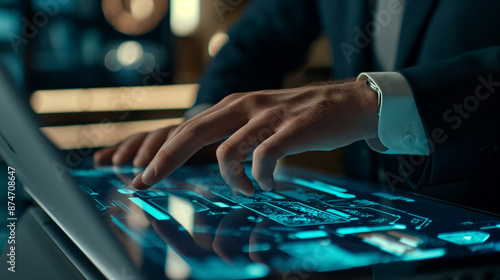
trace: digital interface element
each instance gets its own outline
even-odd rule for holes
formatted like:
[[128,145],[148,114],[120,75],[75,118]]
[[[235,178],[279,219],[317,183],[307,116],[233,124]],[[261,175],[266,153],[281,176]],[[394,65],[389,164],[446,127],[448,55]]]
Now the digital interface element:
[[491,235],[487,232],[477,231],[467,231],[463,232],[440,233],[437,237],[441,239],[459,245],[469,245],[473,244],[484,243],[490,236]]
[[[490,215],[391,190],[347,180],[294,169],[286,169],[275,175],[275,189],[271,192],[263,192],[257,187],[254,195],[249,197],[236,193],[224,183],[216,165],[185,166],[178,169],[166,179],[149,189],[136,191],[130,186],[132,178],[143,170],[135,168],[106,168],[73,171],[72,175],[79,180],[82,191],[86,193],[106,220],[118,230],[122,236],[138,245],[140,257],[148,260],[145,270],[156,271],[158,276],[165,276],[167,263],[174,258],[184,261],[190,267],[207,267],[208,271],[198,274],[201,269],[193,269],[189,272],[193,278],[234,278],[263,277],[273,270],[288,272],[305,265],[304,259],[314,258],[316,272],[340,270],[380,263],[457,257],[500,252],[500,218]],[[213,271],[224,271],[220,275]]]

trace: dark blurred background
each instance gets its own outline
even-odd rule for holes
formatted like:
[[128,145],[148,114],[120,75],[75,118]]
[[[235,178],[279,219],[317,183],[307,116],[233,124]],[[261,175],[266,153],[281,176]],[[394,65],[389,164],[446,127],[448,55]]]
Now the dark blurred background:
[[[29,91],[44,89],[56,89],[142,85],[143,76],[159,65],[161,71],[172,73],[175,61],[176,43],[173,36],[178,35],[185,37],[200,37],[198,33],[208,33],[198,28],[200,19],[200,1],[177,1],[184,6],[177,10],[185,9],[188,19],[181,16],[181,23],[172,23],[186,27],[190,21],[195,21],[190,30],[176,30],[177,34],[173,34],[169,18],[172,13],[167,0],[17,0],[0,0],[0,34],[2,57],[2,64],[15,74],[17,83]],[[160,84],[169,84],[173,82],[172,75],[164,80]],[[195,82],[198,73],[192,73],[191,82]],[[224,24],[217,24],[211,28],[219,28]],[[198,62],[203,62],[207,58],[202,56]]]

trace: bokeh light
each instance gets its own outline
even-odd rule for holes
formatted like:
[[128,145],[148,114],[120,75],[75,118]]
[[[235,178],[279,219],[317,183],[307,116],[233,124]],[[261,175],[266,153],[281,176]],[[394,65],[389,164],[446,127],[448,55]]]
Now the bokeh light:
[[156,60],[155,56],[151,53],[146,52],[145,54],[144,52],[143,59],[141,65],[138,66],[137,71],[142,74],[147,74],[152,72],[155,68],[156,64]]
[[119,71],[122,67],[122,63],[121,65],[117,58],[117,50],[115,49],[112,50],[110,50],[105,56],[104,63],[106,68],[110,71],[114,72]]
[[171,0],[170,9],[171,7],[170,18],[170,24],[172,32],[174,35],[181,37],[189,36],[196,31],[199,25],[200,19],[200,0]]
[[117,53],[117,58],[120,63],[124,66],[131,66],[136,65],[142,61],[143,55],[143,48],[141,44],[139,42],[135,41],[126,41],[121,44],[118,48]]
[[140,35],[148,32],[155,28],[166,14],[169,7],[169,1],[165,0],[124,0],[120,1],[114,0],[102,0],[102,8],[105,18],[117,31],[129,35]]
[[130,11],[134,19],[141,21],[147,20],[149,18],[153,15],[155,9],[155,5],[154,0],[131,0],[130,5]]
[[224,32],[216,32],[212,37],[209,42],[208,47],[208,52],[211,57],[214,57],[219,51],[229,40],[229,39],[228,35]]

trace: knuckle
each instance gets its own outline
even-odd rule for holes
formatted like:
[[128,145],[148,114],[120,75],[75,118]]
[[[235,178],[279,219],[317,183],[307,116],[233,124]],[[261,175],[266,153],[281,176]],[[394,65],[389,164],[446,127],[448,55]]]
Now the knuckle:
[[262,181],[263,177],[262,170],[258,168],[252,168],[252,171],[251,172],[254,179],[258,182]]
[[193,120],[185,123],[185,125],[181,130],[186,132],[190,134],[196,134],[200,133],[203,129],[203,124],[198,120]]
[[252,107],[254,108],[257,107],[262,107],[268,104],[268,98],[267,94],[261,92],[257,92],[246,96],[245,104],[247,104]]
[[131,142],[136,141],[143,138],[144,137],[149,133],[147,132],[141,132],[143,133],[139,133],[133,134],[128,137],[123,141],[125,142]]
[[234,146],[230,143],[226,141],[227,142],[224,142],[220,145],[219,146],[216,151],[216,155],[219,162],[222,161],[226,161],[232,158],[236,150]]
[[168,133],[168,138],[172,137],[180,133],[184,127],[185,127],[186,123],[185,121],[184,123],[174,128],[170,131]]
[[166,162],[170,156],[170,153],[165,149],[161,149],[156,153],[155,157],[155,161],[156,160],[160,162]]
[[223,98],[221,102],[226,103],[230,103],[241,98],[242,93],[235,93],[231,94]]
[[289,126],[287,127],[294,129],[300,129],[309,126],[309,125],[311,122],[311,116],[306,116],[301,114],[301,115],[295,117],[294,119],[289,121]]
[[276,109],[272,108],[269,109],[264,111],[263,111],[261,115],[262,118],[270,121],[272,120],[276,120],[278,114]]
[[112,163],[115,165],[121,165],[123,163],[124,159],[124,154],[120,152],[115,152],[117,153],[114,153],[111,159]]
[[253,159],[255,161],[262,161],[272,156],[273,152],[273,147],[268,144],[264,143],[262,143],[254,150]]

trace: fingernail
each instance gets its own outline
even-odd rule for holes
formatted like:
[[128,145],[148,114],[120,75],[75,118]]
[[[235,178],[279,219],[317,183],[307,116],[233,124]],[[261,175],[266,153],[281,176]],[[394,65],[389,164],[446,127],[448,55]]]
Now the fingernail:
[[271,191],[274,187],[274,180],[266,180],[263,184],[259,184],[259,186],[260,186],[262,190],[267,191]]
[[156,175],[156,171],[154,167],[155,166],[151,166],[147,168],[142,175],[142,181],[144,184],[151,185],[149,184]]
[[132,185],[135,186],[137,186],[139,183],[139,177],[143,174],[138,174],[132,181]]
[[248,197],[252,196],[254,192],[254,191],[253,187],[252,189],[246,190],[244,189],[238,190],[240,193]]
[[111,159],[111,160],[114,166],[115,165],[121,165],[121,159],[119,154],[114,154]]
[[151,187],[143,183],[141,176],[142,176],[142,173],[140,173],[134,178],[132,182],[132,186],[137,189],[146,189]]
[[239,184],[234,186],[232,190],[236,190],[240,195],[244,195],[248,197],[253,195],[254,191],[254,188],[250,181],[249,184],[242,183],[241,185]]

